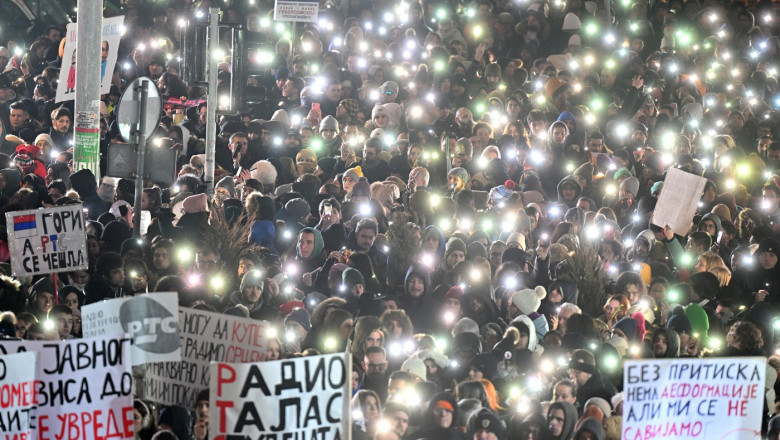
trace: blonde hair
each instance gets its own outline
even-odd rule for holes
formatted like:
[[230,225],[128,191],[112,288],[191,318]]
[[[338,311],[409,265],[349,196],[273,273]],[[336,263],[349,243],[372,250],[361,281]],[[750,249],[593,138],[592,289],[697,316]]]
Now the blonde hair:
[[717,266],[709,269],[708,271],[716,276],[719,282],[719,287],[724,287],[728,285],[731,279],[732,273],[725,267]]
[[698,258],[705,264],[705,271],[709,271],[713,268],[718,267],[727,268],[723,260],[719,255],[715,253],[710,251],[706,251],[701,254]]

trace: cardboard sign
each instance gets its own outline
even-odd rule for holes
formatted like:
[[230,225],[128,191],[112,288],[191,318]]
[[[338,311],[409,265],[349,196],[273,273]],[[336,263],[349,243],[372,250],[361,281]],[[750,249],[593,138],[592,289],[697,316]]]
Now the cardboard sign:
[[6,212],[6,218],[12,271],[14,276],[23,276],[88,269],[88,258],[86,236],[86,219],[81,204],[32,210]]
[[129,334],[133,339],[132,364],[138,365],[150,362],[179,361],[180,357],[178,302],[178,294],[174,292],[161,292],[107,300],[84,306],[82,310],[82,329],[84,337],[94,337],[118,334]]
[[4,359],[7,354],[23,352],[35,352],[38,358],[37,368],[26,367],[35,372],[34,404],[38,406],[32,425],[33,437],[42,440],[125,439],[134,440],[132,378],[130,362],[131,340],[127,338],[94,338],[68,341],[14,341],[0,340],[0,353]]
[[730,358],[679,359],[627,361],[624,367],[624,379],[623,440],[676,439],[708,439],[731,440],[760,439],[763,408],[765,397],[766,357],[736,357]]
[[145,399],[167,405],[180,405],[193,409],[197,395],[201,390],[209,388],[209,366],[211,361],[220,362],[240,362],[245,363],[261,361],[265,358],[267,333],[271,327],[267,322],[186,308],[179,308],[179,324],[181,355],[181,362],[161,362],[148,364],[144,382]]
[[[110,90],[113,73],[117,60],[119,44],[124,30],[123,22],[124,16],[103,18],[103,25],[101,45],[101,71],[100,94],[107,94]],[[58,86],[56,92],[55,102],[75,100],[76,91],[77,55],[77,23],[68,23],[66,30],[66,40],[63,52],[63,61],[58,80]]]
[[274,4],[274,21],[306,22],[317,22],[318,18],[318,12],[319,2],[316,0],[297,0],[293,1],[287,0],[276,0]]
[[212,363],[211,374],[209,435],[211,439],[252,438],[282,439],[311,438],[330,440],[348,438],[350,433],[351,363],[349,352],[249,364]]
[[674,233],[680,236],[686,236],[689,232],[699,202],[702,196],[707,179],[672,167],[667,173],[660,195],[652,216],[652,224],[663,228],[668,224]]
[[32,420],[34,416],[34,403],[35,375],[37,359],[34,352],[24,352],[23,353],[11,354],[0,357],[0,432],[4,433],[5,438],[16,438],[20,440],[32,439]]

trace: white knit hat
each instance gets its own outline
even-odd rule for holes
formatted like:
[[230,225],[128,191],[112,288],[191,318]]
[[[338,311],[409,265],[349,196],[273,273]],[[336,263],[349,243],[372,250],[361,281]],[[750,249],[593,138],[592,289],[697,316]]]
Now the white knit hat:
[[423,380],[425,380],[427,376],[427,370],[424,361],[416,357],[410,357],[403,363],[400,370],[416,376]]
[[546,297],[547,293],[546,289],[542,286],[538,286],[534,289],[524,289],[519,291],[512,296],[512,303],[519,309],[522,314],[527,315],[537,311],[541,304],[541,300]]
[[572,12],[568,12],[563,21],[562,30],[566,31],[569,30],[579,30],[582,26],[581,21],[577,15]]

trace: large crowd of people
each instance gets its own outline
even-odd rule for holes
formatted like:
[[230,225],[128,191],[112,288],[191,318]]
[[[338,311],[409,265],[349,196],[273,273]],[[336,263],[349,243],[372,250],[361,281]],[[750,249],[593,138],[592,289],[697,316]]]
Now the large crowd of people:
[[[321,1],[317,22],[292,24],[273,20],[273,1],[128,1],[105,10],[106,16],[124,15],[125,28],[109,94],[101,95],[101,175],[73,168],[73,102],[54,103],[62,61],[64,24],[26,27],[0,48],[0,120],[0,183],[2,212],[81,203],[87,211],[89,269],[32,277],[14,277],[8,264],[0,264],[0,333],[9,338],[61,340],[81,337],[81,306],[112,298],[175,290],[181,306],[267,321],[278,329],[278,338],[268,335],[266,360],[348,351],[352,354],[352,439],[621,439],[624,361],[630,359],[760,356],[768,358],[762,433],[775,440],[780,433],[775,394],[780,359],[774,341],[780,303],[780,148],[778,74],[780,59],[776,4],[768,1],[613,1],[553,0],[400,1]],[[128,84],[140,75],[154,79],[167,103],[152,144],[179,151],[175,182],[148,182],[136,207],[134,181],[106,176],[108,144],[125,141],[119,136],[116,103]],[[246,78],[233,74],[229,29],[222,28],[218,88],[220,99],[241,81],[244,96],[213,103],[200,82],[187,84],[182,43],[211,7],[221,7],[222,22],[246,26]],[[135,403],[136,439],[207,439],[208,391],[199,394],[197,408],[165,407],[146,401],[140,388]],[[660,194],[685,190],[663,185],[671,168],[707,179],[690,227],[684,234],[653,221]],[[204,175],[207,130],[216,129],[214,182]],[[0,257],[6,261],[20,257],[9,253],[5,217],[0,215]],[[145,215],[141,231],[133,231],[133,215]],[[218,120],[207,119],[209,105],[219,106]]]

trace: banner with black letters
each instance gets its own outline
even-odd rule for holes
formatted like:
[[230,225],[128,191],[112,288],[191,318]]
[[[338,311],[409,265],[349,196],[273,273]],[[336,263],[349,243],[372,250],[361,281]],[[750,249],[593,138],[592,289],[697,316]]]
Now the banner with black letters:
[[735,440],[760,439],[762,416],[765,397],[766,357],[725,357],[721,358],[685,359],[655,359],[627,361],[624,366],[624,378],[623,440],[678,439],[708,439]]
[[134,366],[150,362],[177,361],[181,359],[178,307],[178,294],[174,292],[158,292],[130,297],[111,299],[87,305],[82,308],[82,330],[84,337],[93,337],[118,334],[128,334],[134,338],[132,360]]
[[[61,341],[20,341],[0,340],[0,353],[3,359],[8,355],[19,353],[36,353],[38,363],[26,367],[35,373],[34,400],[35,409],[30,428],[33,437],[42,440],[68,440],[101,439],[134,440],[133,381],[131,370],[131,341],[128,337],[117,338],[96,338]],[[21,376],[22,381],[30,376]]]
[[299,438],[329,440],[348,439],[350,434],[351,361],[349,352],[254,363],[211,363],[209,436],[213,439],[294,439]]

